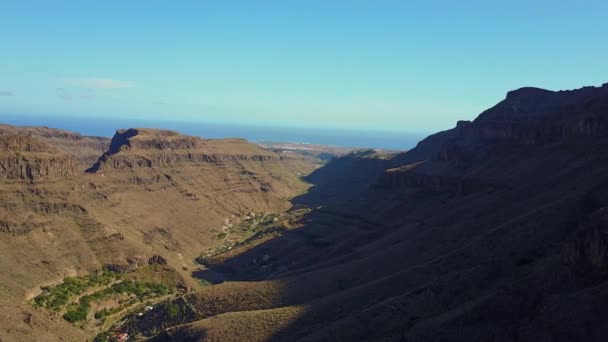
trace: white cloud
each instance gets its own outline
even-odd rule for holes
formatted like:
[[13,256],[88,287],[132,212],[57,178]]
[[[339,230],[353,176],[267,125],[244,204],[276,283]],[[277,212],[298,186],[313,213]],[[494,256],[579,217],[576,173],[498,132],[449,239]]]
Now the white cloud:
[[64,79],[63,82],[65,85],[82,88],[89,89],[112,89],[131,88],[135,86],[135,82],[131,81],[119,80],[107,78],[73,78],[71,79]]

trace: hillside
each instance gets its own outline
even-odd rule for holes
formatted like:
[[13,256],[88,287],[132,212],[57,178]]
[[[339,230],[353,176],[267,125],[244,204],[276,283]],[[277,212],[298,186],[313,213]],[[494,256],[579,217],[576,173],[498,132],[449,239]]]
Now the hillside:
[[299,226],[290,225],[280,236],[205,258],[206,267],[224,273],[224,282],[187,295],[182,299],[193,313],[159,335],[154,341],[429,341],[605,341],[608,336],[604,320],[608,299],[606,220],[608,169],[606,161],[608,86],[587,88],[556,92],[527,87],[508,93],[507,98],[471,122],[459,122],[455,128],[423,139],[414,150],[392,157],[363,152],[332,161],[306,178],[314,185],[309,192],[292,201],[311,210],[298,219]]
[[[63,153],[75,157],[80,163],[79,168],[83,168],[90,167],[109,146],[110,139],[102,137],[96,137],[84,136],[73,132],[45,127],[25,127],[5,125],[0,124],[0,136],[5,137],[14,137],[18,136],[22,139],[32,139],[40,143],[43,143]],[[8,150],[6,144],[2,149],[3,153]]]
[[[0,275],[0,301],[2,305],[0,339],[27,341],[44,332],[47,340],[68,340],[81,341],[96,335],[101,328],[92,317],[87,318],[82,330],[64,321],[60,316],[70,312],[71,302],[82,298],[77,289],[66,287],[70,282],[84,286],[85,294],[121,282],[134,281],[136,286],[169,286],[169,290],[184,293],[201,286],[191,275],[197,268],[194,259],[205,249],[222,244],[227,237],[219,236],[226,219],[238,220],[249,213],[277,213],[290,208],[288,199],[305,190],[307,185],[299,180],[296,172],[284,166],[279,155],[262,149],[243,140],[207,140],[170,131],[143,129],[119,130],[110,143],[101,138],[83,137],[72,133],[45,128],[3,126],[0,136],[0,268],[8,271]],[[66,300],[52,301],[62,286],[72,294]],[[90,154],[103,144],[106,151],[97,155],[97,161],[91,161]],[[86,306],[116,308],[115,303],[104,301]],[[103,269],[114,273],[100,284],[97,279]],[[122,301],[122,295],[111,295],[113,301]],[[123,286],[119,291],[132,291]]]
[[266,150],[238,139],[208,140],[157,129],[119,129],[103,154],[86,168],[80,168],[82,158],[35,134],[2,133],[3,176],[0,188],[0,263],[9,271],[0,276],[3,326],[0,339],[33,341],[35,334],[44,334],[45,340],[106,340],[127,334],[134,340],[175,341],[605,341],[608,336],[605,326],[608,280],[608,167],[606,149],[608,142],[608,89],[608,85],[556,92],[528,87],[508,93],[505,99],[470,122],[460,121],[455,128],[429,136],[409,152],[354,151],[318,167],[319,160]]

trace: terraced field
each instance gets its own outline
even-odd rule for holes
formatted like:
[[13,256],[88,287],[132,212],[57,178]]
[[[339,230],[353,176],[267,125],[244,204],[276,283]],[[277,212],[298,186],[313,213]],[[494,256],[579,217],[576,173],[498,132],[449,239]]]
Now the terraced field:
[[80,277],[67,277],[59,284],[42,288],[43,292],[34,298],[30,303],[39,310],[49,310],[61,315],[63,319],[86,331],[97,332],[111,329],[126,317],[136,312],[141,312],[155,304],[185,293],[179,274],[165,265],[159,264],[152,264],[122,273],[115,272],[108,270]]

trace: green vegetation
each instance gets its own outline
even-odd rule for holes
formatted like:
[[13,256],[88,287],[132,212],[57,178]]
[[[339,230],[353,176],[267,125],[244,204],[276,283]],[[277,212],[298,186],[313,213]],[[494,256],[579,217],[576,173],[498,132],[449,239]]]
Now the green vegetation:
[[79,295],[86,291],[87,289],[98,286],[108,285],[118,278],[118,274],[110,271],[105,271],[99,274],[95,274],[77,278],[75,277],[69,277],[65,278],[63,283],[53,287],[46,287],[42,288],[44,292],[34,299],[35,305],[39,307],[43,307],[58,311],[65,306],[72,297]]
[[[165,285],[159,283],[149,282],[144,282],[133,280],[124,280],[120,281],[120,275],[109,271],[105,271],[99,274],[95,274],[82,277],[68,277],[64,279],[64,282],[56,286],[43,288],[43,293],[34,299],[34,305],[38,307],[43,307],[51,309],[55,311],[60,311],[66,308],[66,311],[63,316],[65,320],[73,323],[86,320],[91,307],[91,303],[100,301],[118,295],[129,295],[135,297],[128,300],[121,300],[119,304],[125,304],[123,307],[150,298],[158,297],[172,293],[172,289]],[[110,310],[106,309],[96,312],[94,316],[97,319],[103,320],[109,315],[122,309],[123,308],[119,307]],[[81,296],[76,303],[69,304],[72,298],[76,298],[90,289],[105,286],[104,288],[93,293]]]
[[94,342],[107,342],[111,341],[111,332],[107,331],[109,332],[104,332],[95,337]]
[[[269,234],[281,233],[287,229],[278,222],[278,215],[274,214],[258,213],[252,213],[241,221],[233,222],[228,221],[223,228],[225,231],[217,233],[214,237],[218,240],[225,240],[224,244],[218,247],[201,254],[195,261],[200,264],[204,265],[209,262],[209,258],[227,252],[233,248],[248,244]],[[234,238],[241,241],[235,243],[233,239]],[[229,235],[232,239],[226,239]]]
[[249,244],[252,242],[268,235],[276,233],[281,234],[287,230],[287,228],[283,227],[271,227],[262,231],[258,231],[243,241],[240,242],[234,245],[237,247]]
[[168,301],[163,303],[160,307],[165,313],[168,318],[170,319],[174,319],[185,315],[187,310],[184,306],[179,303],[175,301]]
[[78,321],[83,321],[86,319],[88,312],[89,308],[89,304],[86,305],[88,306],[82,306],[80,305],[74,309],[70,310],[63,315],[64,319],[69,322],[74,323]]
[[253,232],[262,230],[266,229],[275,225],[275,219],[277,219],[277,215],[273,214],[264,214],[262,213],[258,215],[250,217],[250,218],[245,220],[239,225],[242,231],[246,231]]
[[[131,294],[136,296],[137,300],[142,301],[147,298],[156,297],[168,294],[172,292],[169,288],[162,284],[150,283],[142,283],[126,280],[91,294],[81,297],[78,303],[71,306],[70,307],[63,317],[68,321],[72,323],[85,320],[90,309],[90,304],[93,302],[102,300],[117,294]],[[103,318],[111,312],[102,310],[102,311],[96,313],[95,317],[99,319]]]
[[103,320],[112,312],[109,310],[104,308],[100,311],[96,312],[94,316],[95,318],[96,319]]
[[198,279],[199,283],[203,286],[212,286],[213,284],[208,281],[204,279]]
[[173,302],[168,302],[164,304],[163,307],[169,318],[173,318],[177,317],[181,310],[181,307],[175,303]]

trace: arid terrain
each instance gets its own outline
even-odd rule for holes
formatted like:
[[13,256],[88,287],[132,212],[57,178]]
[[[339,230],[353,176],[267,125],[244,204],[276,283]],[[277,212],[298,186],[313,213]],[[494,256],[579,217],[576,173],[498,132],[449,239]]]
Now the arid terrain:
[[534,88],[520,88],[472,121],[461,121],[452,129],[429,136],[408,152],[353,151],[325,162],[318,154],[285,153],[276,146],[265,149],[240,139],[208,140],[159,129],[120,129],[111,141],[52,129],[0,126],[0,307],[0,341],[108,341],[113,340],[198,341],[607,341],[608,304],[608,84],[558,92]]
[[164,265],[157,273],[170,272],[175,291],[187,292],[200,285],[191,275],[197,266],[194,260],[203,249],[223,244],[223,238],[218,238],[226,219],[238,220],[251,213],[281,213],[290,207],[288,199],[304,191],[307,187],[295,173],[309,173],[314,167],[307,162],[296,158],[290,160],[241,140],[205,140],[168,131],[143,129],[119,131],[113,139],[83,137],[73,133],[44,128],[2,126],[0,130],[1,153],[0,158],[0,233],[2,273],[0,277],[0,293],[2,324],[0,340],[22,340],[59,339],[81,341],[94,336],[104,325],[90,323],[83,329],[77,328],[61,319],[69,304],[82,296],[77,292],[63,305],[54,305],[54,309],[36,307],[30,302],[42,293],[41,287],[61,285],[67,277],[81,278],[107,270],[121,274],[159,264]]
[[294,154],[299,154],[324,161],[328,161],[335,157],[343,156],[356,150],[356,148],[342,147],[302,143],[276,142],[258,142],[257,144],[262,147],[279,153]]

